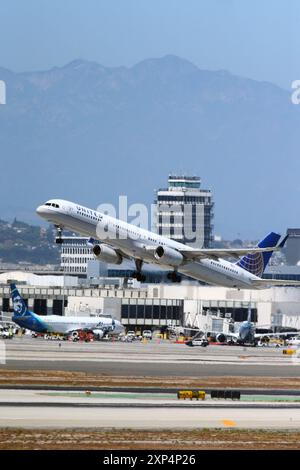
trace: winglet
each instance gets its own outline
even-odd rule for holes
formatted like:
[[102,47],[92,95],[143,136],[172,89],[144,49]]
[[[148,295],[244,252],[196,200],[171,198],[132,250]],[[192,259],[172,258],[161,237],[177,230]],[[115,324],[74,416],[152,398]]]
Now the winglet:
[[278,246],[279,248],[283,248],[289,236],[289,234],[287,234],[283,239]]

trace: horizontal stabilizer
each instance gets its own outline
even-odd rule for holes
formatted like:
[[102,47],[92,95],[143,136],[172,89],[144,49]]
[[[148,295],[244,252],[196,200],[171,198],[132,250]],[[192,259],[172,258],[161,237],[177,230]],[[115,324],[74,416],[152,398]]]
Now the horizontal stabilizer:
[[278,287],[289,287],[287,286],[295,287],[300,286],[300,281],[294,280],[273,279],[254,279],[256,280],[252,280],[251,284],[255,287],[273,287],[271,286]]

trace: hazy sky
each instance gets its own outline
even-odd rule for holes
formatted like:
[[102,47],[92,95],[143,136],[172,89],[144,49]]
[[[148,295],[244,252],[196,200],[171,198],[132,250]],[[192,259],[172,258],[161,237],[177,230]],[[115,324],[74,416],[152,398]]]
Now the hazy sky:
[[214,69],[225,69],[237,74],[260,80],[268,80],[289,89],[293,80],[300,78],[300,0],[92,0],[1,0],[0,17],[0,65],[16,71],[35,70],[59,66],[78,58],[94,60],[107,66],[131,65],[146,58],[174,54],[190,60],[201,68]]

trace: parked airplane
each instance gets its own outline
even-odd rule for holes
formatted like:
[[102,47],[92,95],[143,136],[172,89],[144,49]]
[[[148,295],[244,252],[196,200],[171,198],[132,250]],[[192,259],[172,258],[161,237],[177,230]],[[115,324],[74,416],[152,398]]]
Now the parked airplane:
[[217,341],[222,342],[230,342],[237,343],[242,345],[247,344],[256,346],[258,341],[264,338],[268,338],[282,336],[295,335],[295,332],[266,333],[256,333],[254,324],[251,320],[251,308],[249,308],[248,313],[247,320],[241,323],[239,329],[236,333],[232,332],[226,333],[220,333],[216,334]]
[[105,317],[71,316],[48,315],[42,316],[36,314],[28,309],[24,300],[21,296],[15,284],[10,284],[11,295],[13,303],[13,315],[12,320],[21,327],[40,333],[58,333],[69,336],[77,337],[80,331],[88,331],[92,332],[100,338],[106,334],[113,335],[118,335],[124,331],[123,325],[117,320]]
[[[95,256],[98,260],[114,264],[121,264],[124,258],[134,259],[136,267],[135,276],[139,281],[145,281],[145,277],[142,272],[142,263],[154,263],[172,270],[167,277],[174,282],[180,282],[181,278],[180,273],[209,284],[218,285],[226,287],[257,289],[271,286],[300,285],[300,281],[272,280],[261,279],[261,277],[273,252],[282,248],[286,240],[287,236],[280,242],[280,235],[272,232],[254,248],[231,249],[196,249],[125,222],[99,212],[71,202],[59,199],[51,199],[37,208],[37,214],[55,225],[58,230],[58,240],[61,240],[62,229],[66,228],[93,238],[100,238],[99,233],[104,235],[100,244],[95,244],[92,249]],[[221,258],[240,258],[235,264]]]
[[[231,343],[243,345],[251,345],[256,346],[259,340],[266,338],[295,335],[295,331],[280,332],[274,333],[255,333],[255,324],[251,320],[251,309],[249,306],[248,311],[247,319],[241,323],[237,332],[210,332],[208,336],[215,337],[217,342],[224,343]],[[208,334],[203,331],[198,331],[198,333],[190,340],[185,343],[189,346],[194,346],[201,345],[201,340],[207,339]]]
[[298,336],[297,336],[290,338],[288,341],[288,345],[291,346],[300,346],[300,337]]
[[[248,315],[248,319],[246,321],[242,322],[237,332],[231,332],[227,333],[223,332],[210,332],[210,337],[215,337],[216,341],[220,343],[233,344],[243,345],[256,346],[259,340],[268,340],[273,337],[275,337],[295,335],[295,332],[265,333],[255,333],[255,325],[250,321]],[[210,343],[208,343],[208,335],[204,332],[198,330],[198,333],[191,339],[184,343],[188,346],[205,346]],[[287,344],[300,344],[300,340],[298,337],[298,341],[290,341],[296,338],[291,338]]]

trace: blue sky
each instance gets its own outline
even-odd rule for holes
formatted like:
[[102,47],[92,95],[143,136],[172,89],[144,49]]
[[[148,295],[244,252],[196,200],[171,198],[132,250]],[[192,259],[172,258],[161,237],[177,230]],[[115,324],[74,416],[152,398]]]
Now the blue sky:
[[60,66],[77,58],[93,60],[108,66],[131,65],[146,58],[174,54],[190,60],[203,69],[225,69],[237,74],[260,80],[267,80],[289,89],[293,80],[300,78],[299,48],[300,4],[298,0],[97,0],[1,0],[0,65],[16,71],[37,70]]

